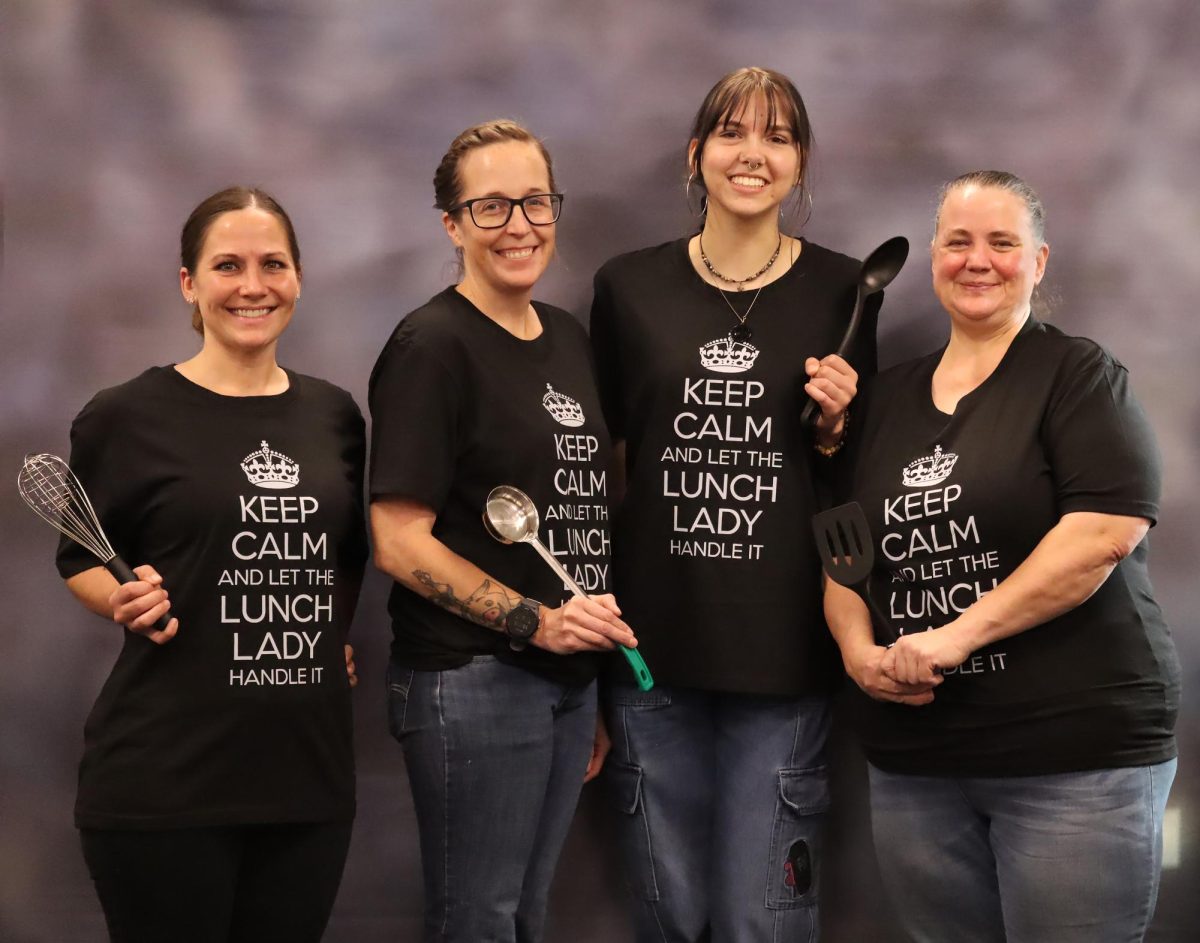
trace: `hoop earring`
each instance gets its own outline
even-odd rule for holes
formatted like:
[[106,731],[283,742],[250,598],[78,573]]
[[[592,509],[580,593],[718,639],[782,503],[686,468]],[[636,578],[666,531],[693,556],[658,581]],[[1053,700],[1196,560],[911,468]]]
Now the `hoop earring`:
[[703,218],[707,212],[707,194],[702,194],[698,211],[692,209],[691,188],[695,175],[693,170],[687,179],[685,186],[685,201],[690,212],[693,216],[697,216]]
[[[796,198],[796,188],[794,186],[785,199],[779,206],[779,228],[781,232],[790,232],[794,227],[795,218],[798,201]],[[785,206],[786,208],[786,219],[785,216]]]
[[[800,206],[807,200],[808,207],[804,217],[798,224],[791,227],[794,229],[802,229],[808,222],[811,218],[813,207],[813,200],[811,190],[803,189],[803,196],[797,198],[795,203],[790,212],[793,217],[798,214]],[[783,226],[782,216],[783,210],[782,203],[780,208],[781,218],[781,229]]]

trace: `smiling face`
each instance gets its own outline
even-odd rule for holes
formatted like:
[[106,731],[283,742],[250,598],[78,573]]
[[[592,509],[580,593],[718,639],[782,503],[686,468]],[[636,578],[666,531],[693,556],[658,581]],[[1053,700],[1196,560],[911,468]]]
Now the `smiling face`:
[[949,190],[939,210],[938,223],[931,249],[934,291],[956,324],[1001,328],[1023,322],[1028,313],[1033,290],[1044,274],[1049,248],[1033,231],[1029,210],[1023,200],[1013,192],[997,187],[968,184]]
[[[506,225],[493,229],[484,229],[475,225],[468,209],[443,214],[443,223],[453,243],[461,249],[464,268],[464,286],[484,297],[491,295],[529,295],[547,266],[555,248],[555,224],[532,226],[520,208],[515,207]],[[531,194],[551,192],[552,186],[548,168],[537,144],[524,141],[504,141],[472,149],[462,158],[458,171],[461,188],[460,201],[492,196],[519,199]]]
[[[779,107],[770,108],[765,94],[758,93],[743,106],[735,110],[726,121],[718,123],[703,143],[699,164],[708,199],[709,211],[725,212],[744,217],[774,214],[800,180],[803,168],[801,149],[785,120],[785,110]],[[694,140],[689,145],[689,165],[693,165],[698,141]]]
[[300,273],[292,257],[285,228],[277,216],[254,205],[217,215],[208,228],[192,271],[180,269],[181,289],[186,300],[196,305],[204,328],[205,346],[240,355],[272,349],[291,318],[300,292]]

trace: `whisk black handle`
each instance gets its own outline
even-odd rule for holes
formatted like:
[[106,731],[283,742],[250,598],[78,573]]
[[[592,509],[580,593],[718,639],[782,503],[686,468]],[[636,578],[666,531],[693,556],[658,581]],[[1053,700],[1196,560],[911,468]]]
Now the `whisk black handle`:
[[[140,579],[120,556],[115,556],[104,564],[105,568],[122,584],[129,582],[139,581]],[[165,631],[171,619],[170,611],[161,616],[154,624],[154,628],[160,631]]]

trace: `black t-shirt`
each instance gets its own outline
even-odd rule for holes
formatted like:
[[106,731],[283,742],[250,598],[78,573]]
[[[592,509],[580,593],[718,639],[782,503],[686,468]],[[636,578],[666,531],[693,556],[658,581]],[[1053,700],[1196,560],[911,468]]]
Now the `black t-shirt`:
[[[876,563],[871,583],[873,596],[892,621],[891,631],[910,633],[946,624],[1012,573],[1063,515],[1075,511],[1157,518],[1160,484],[1159,457],[1151,430],[1131,393],[1125,368],[1095,343],[1029,319],[992,375],[959,402],[953,415],[942,414],[932,402],[931,382],[942,351],[886,371],[865,391],[852,435],[853,477],[847,494],[862,505],[873,533]],[[1149,583],[1144,539],[1089,599],[1053,620],[980,649],[946,676],[931,705],[916,708],[873,701],[859,691],[856,706],[868,759],[892,771],[941,775],[1029,775],[1156,763],[1175,755],[1173,728],[1179,697],[1179,667],[1172,641]],[[876,626],[877,640],[884,645],[896,636]]]
[[[373,499],[392,495],[416,500],[436,512],[433,535],[459,555],[516,592],[555,608],[571,593],[530,546],[501,544],[488,535],[482,522],[486,496],[496,485],[514,485],[532,497],[541,517],[540,538],[586,593],[608,593],[610,557],[607,480],[611,449],[600,409],[585,331],[566,311],[534,302],[543,330],[535,340],[520,340],[491,320],[451,286],[401,321],[381,353],[371,376],[369,398],[373,423],[369,489]],[[422,670],[445,670],[463,666],[475,655],[489,655],[566,683],[583,683],[595,677],[598,662],[593,654],[558,655],[531,645],[514,653],[505,634],[473,623],[396,583],[388,600],[394,635],[392,657],[398,664]]]
[[[614,258],[596,275],[591,330],[605,411],[614,439],[626,439],[627,490],[614,525],[614,586],[626,620],[638,634],[642,653],[658,682],[701,689],[794,696],[831,690],[842,675],[821,613],[819,564],[808,523],[815,509],[814,462],[822,462],[798,419],[806,402],[804,358],[830,354],[838,347],[853,304],[859,263],[807,241],[791,270],[762,289],[747,320],[754,334],[747,345],[729,337],[737,322],[720,293],[693,270],[684,239]],[[875,370],[876,299],[868,307],[857,343],[848,359],[863,376]],[[756,292],[727,294],[743,313]]]
[[[342,647],[355,606],[367,555],[362,503],[365,426],[350,394],[321,380],[288,372],[289,390],[276,396],[228,397],[195,385],[170,366],[153,368],[124,384],[101,392],[86,405],[72,424],[72,467],[86,488],[113,547],[132,566],[149,562],[162,575],[180,626],[176,637],[161,647],[126,629],[124,645],[87,721],[75,816],[79,827],[162,828],[272,822],[349,820],[354,814],[354,773],[350,698]],[[96,559],[64,539],[57,562],[64,579],[97,565]]]

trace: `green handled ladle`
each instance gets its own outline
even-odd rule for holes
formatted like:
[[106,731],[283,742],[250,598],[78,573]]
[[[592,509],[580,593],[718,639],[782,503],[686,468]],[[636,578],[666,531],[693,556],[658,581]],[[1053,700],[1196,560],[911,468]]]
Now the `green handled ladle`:
[[[536,505],[526,493],[512,485],[501,485],[492,489],[485,502],[484,524],[492,537],[503,543],[523,543],[530,544],[573,594],[580,597],[586,597],[585,593],[554,556],[539,540],[540,519]],[[636,650],[620,645],[621,651],[632,669],[639,688],[645,692],[655,685],[651,674],[640,654]]]

